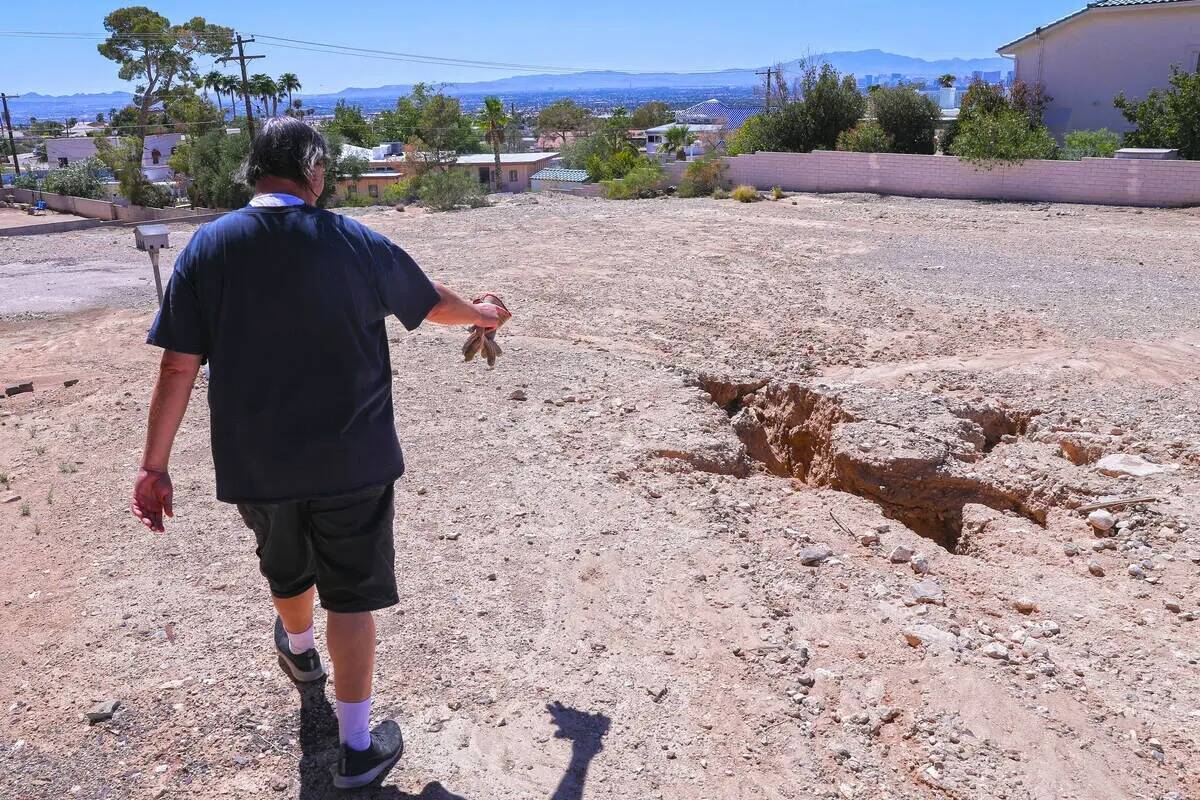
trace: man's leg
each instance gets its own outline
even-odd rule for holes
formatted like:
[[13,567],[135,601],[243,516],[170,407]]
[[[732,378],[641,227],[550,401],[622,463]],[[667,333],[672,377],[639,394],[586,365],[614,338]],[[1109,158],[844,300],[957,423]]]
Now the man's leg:
[[334,667],[334,679],[340,739],[354,750],[364,750],[370,746],[370,702],[376,642],[375,624],[371,612],[347,613],[328,612],[327,644]]
[[315,641],[313,633],[313,611],[315,595],[315,585],[299,595],[287,598],[272,597],[274,605],[281,620],[288,637],[291,653],[299,655],[315,648]]

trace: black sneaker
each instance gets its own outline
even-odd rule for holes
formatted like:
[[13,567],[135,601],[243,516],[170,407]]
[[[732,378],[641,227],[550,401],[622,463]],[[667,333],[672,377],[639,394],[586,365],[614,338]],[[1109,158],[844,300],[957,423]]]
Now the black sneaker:
[[293,654],[290,648],[288,636],[281,619],[277,616],[274,631],[275,645],[280,666],[292,681],[303,684],[317,681],[324,677],[325,673],[318,653],[315,649],[311,649],[301,654]]
[[371,734],[371,744],[368,749],[361,751],[354,750],[343,744],[340,749],[340,756],[333,775],[334,786],[341,789],[349,789],[362,787],[383,778],[399,760],[403,753],[403,742],[400,729],[396,721],[386,720],[375,727]]

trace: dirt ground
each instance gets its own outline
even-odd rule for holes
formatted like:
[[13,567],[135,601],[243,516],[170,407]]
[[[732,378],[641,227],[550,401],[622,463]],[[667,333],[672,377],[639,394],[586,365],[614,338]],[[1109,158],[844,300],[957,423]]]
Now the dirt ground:
[[[525,195],[479,211],[421,215],[375,210],[355,214],[408,249],[432,276],[468,292],[496,289],[517,315],[499,336],[506,352],[495,370],[460,360],[461,330],[390,326],[397,421],[409,471],[398,487],[397,563],[402,605],[380,614],[376,709],[401,721],[408,753],[383,787],[357,796],[391,798],[664,798],[1037,798],[1041,800],[1200,797],[1200,289],[1200,212],[918,200],[857,195],[801,196],[761,204],[672,199],[623,202]],[[146,532],[125,511],[158,354],[142,343],[155,304],[148,263],[124,231],[102,230],[0,240],[0,387],[32,380],[35,391],[0,400],[0,798],[330,797],[335,728],[325,686],[300,698],[271,657],[271,614],[248,532],[233,509],[215,502],[203,385],[199,385],[175,449],[176,516],[163,536]],[[122,704],[110,720],[90,725],[84,714],[105,699]],[[173,224],[170,262],[193,228]],[[1088,517],[1085,504],[1142,497]]]

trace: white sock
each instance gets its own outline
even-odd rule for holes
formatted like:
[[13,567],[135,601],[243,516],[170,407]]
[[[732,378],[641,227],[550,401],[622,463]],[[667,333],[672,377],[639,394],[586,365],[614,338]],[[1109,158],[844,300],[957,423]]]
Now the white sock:
[[345,702],[338,700],[336,704],[336,714],[339,726],[339,740],[351,749],[361,751],[368,749],[371,744],[371,736],[369,727],[371,703],[371,698],[360,702]]
[[308,629],[300,633],[296,633],[286,632],[289,642],[289,648],[293,654],[299,655],[315,648],[315,641],[313,627],[311,624]]

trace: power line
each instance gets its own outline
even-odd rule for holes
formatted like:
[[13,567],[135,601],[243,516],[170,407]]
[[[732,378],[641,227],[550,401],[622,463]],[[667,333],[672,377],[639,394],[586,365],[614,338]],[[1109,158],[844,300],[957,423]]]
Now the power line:
[[225,63],[231,60],[236,60],[240,63],[241,77],[241,88],[245,106],[248,133],[252,141],[254,138],[254,127],[246,65],[247,61],[256,59],[265,58],[265,55],[246,55],[244,51],[244,44],[256,42],[254,38],[246,39],[237,34],[234,43],[238,51],[238,57],[229,56],[219,59],[217,63]]
[[[259,44],[276,47],[337,55],[353,55],[383,60],[513,71],[570,73],[593,70],[598,68],[567,67],[471,59],[365,48],[349,45],[291,38],[259,33],[253,33],[249,35],[265,40]],[[70,39],[109,39],[128,40],[196,38],[205,39],[216,39],[220,34],[195,33],[153,32],[142,34],[30,31],[0,31],[0,36],[22,38]]]

